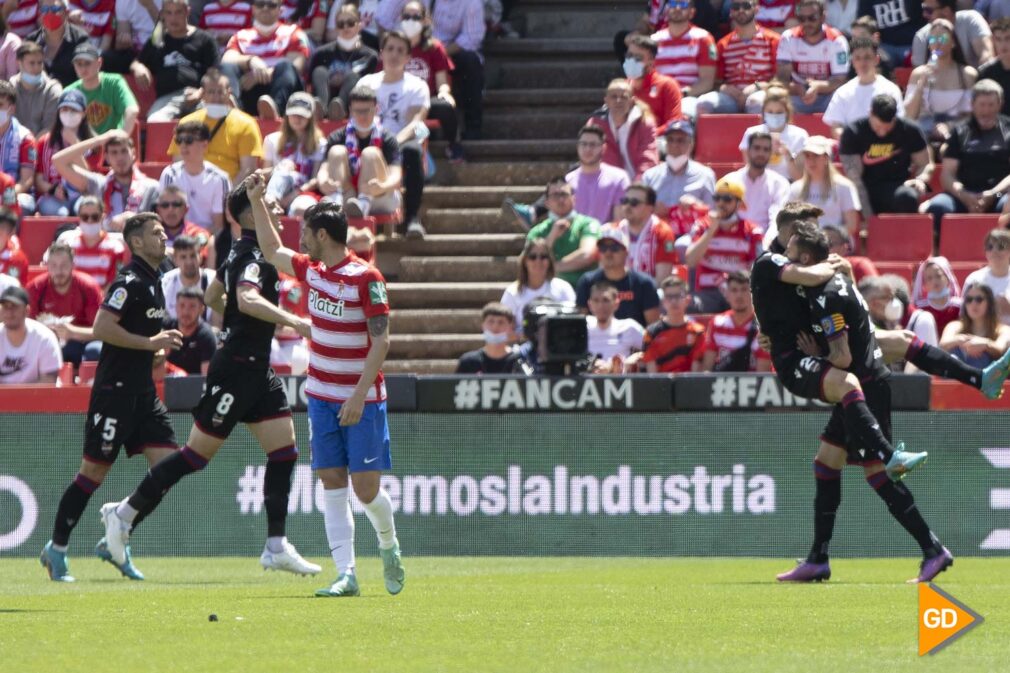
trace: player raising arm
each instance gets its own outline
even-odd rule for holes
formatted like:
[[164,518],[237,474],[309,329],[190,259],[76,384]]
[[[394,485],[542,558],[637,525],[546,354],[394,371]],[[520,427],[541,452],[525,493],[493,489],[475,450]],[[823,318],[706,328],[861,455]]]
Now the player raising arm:
[[308,255],[282,247],[273,216],[264,198],[267,175],[259,171],[248,178],[257,234],[266,260],[309,285],[309,310],[313,329],[307,387],[312,466],[325,487],[324,524],[338,576],[332,585],[316,592],[317,597],[359,596],[354,557],[354,522],[348,499],[349,480],[377,534],[386,588],[392,595],[402,591],[404,575],[389,496],[379,487],[382,471],[391,469],[390,442],[386,411],[386,392],[381,367],[389,347],[388,317],[389,309],[385,282],[380,272],[347,249],[347,220],[339,205],[319,202],[305,212],[301,243]]

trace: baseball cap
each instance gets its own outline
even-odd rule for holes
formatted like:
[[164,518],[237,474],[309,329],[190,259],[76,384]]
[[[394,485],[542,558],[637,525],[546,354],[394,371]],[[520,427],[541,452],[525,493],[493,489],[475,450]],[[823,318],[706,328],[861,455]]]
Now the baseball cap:
[[690,121],[682,119],[670,121],[662,130],[662,135],[666,136],[673,132],[682,132],[691,137],[695,136],[694,128]]
[[823,136],[809,136],[803,147],[803,152],[807,152],[813,154],[820,154],[826,156],[830,156],[832,152],[832,144],[830,140]]
[[744,203],[745,189],[742,183],[724,176],[717,183],[715,189],[715,194],[728,194],[736,198],[740,203],[741,207],[746,207],[746,204]]
[[629,238],[626,232],[617,226],[608,225],[601,228],[600,237],[597,242],[597,245],[606,240],[617,242],[627,250],[630,244]]
[[81,59],[94,61],[101,57],[100,51],[89,41],[85,41],[76,47],[73,56],[73,60]]
[[9,302],[16,303],[26,307],[29,302],[29,297],[26,291],[21,286],[11,286],[4,290],[2,294],[0,294],[0,303]]
[[77,89],[69,89],[63,91],[58,102],[58,108],[70,108],[81,112],[85,111],[87,103],[83,92]]
[[288,98],[285,110],[285,115],[293,115],[302,116],[306,118],[311,118],[313,114],[314,104],[314,99],[310,94],[303,92],[296,92]]

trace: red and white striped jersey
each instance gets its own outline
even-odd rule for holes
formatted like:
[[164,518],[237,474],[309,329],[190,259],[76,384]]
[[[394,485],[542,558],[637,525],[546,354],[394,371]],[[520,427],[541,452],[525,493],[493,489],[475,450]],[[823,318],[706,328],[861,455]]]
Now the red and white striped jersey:
[[18,35],[19,37],[24,38],[37,29],[37,22],[39,13],[38,8],[39,4],[38,0],[18,0],[16,9],[8,15],[6,19],[8,26],[8,30]]
[[211,2],[204,6],[200,19],[199,27],[211,33],[216,39],[233,36],[241,30],[252,27],[252,4],[243,0],[237,0],[227,5],[221,2]]
[[776,33],[760,26],[754,38],[748,41],[742,40],[736,31],[729,33],[718,42],[718,58],[717,79],[729,84],[743,88],[756,82],[767,82],[774,78],[776,71],[776,58],[780,36]]
[[[385,280],[378,269],[351,253],[332,269],[311,260],[306,254],[294,255],[293,264],[296,278],[306,284],[309,290],[308,302],[312,329],[310,360],[306,393],[320,400],[342,403],[350,397],[360,378],[371,343],[367,328],[368,318],[389,313]],[[380,371],[366,398],[365,402],[379,402],[387,399],[383,375]]]
[[792,80],[804,85],[808,80],[826,80],[831,77],[847,75],[849,67],[849,53],[848,42],[843,34],[830,26],[823,25],[824,38],[816,44],[810,44],[803,38],[802,25],[783,33],[777,53],[777,61],[792,63]]
[[783,28],[787,20],[795,15],[796,0],[759,0],[756,15],[756,21],[761,25],[772,28]]
[[127,248],[121,234],[103,232],[95,245],[86,245],[80,228],[64,232],[59,238],[59,242],[68,244],[74,250],[74,268],[79,271],[88,275],[96,281],[100,287],[107,288],[115,278],[118,270],[126,262],[128,255]]
[[[720,229],[711,239],[708,247],[696,270],[696,288],[703,289],[719,287],[723,283],[725,275],[730,272],[745,269],[749,270],[756,258],[763,236],[763,230],[748,220],[740,219],[732,229]],[[711,225],[711,219],[707,216],[696,224],[692,231],[692,241],[697,241]]]
[[68,0],[67,6],[68,12],[80,11],[83,27],[88,33],[93,42],[98,46],[103,37],[108,34],[114,34],[115,0],[95,0],[91,3],[86,0]]
[[286,58],[289,53],[299,53],[308,59],[310,55],[310,49],[307,36],[298,26],[281,23],[270,36],[264,36],[252,28],[241,30],[230,39],[226,46],[226,50],[234,50],[244,55],[260,57],[268,67],[272,67]]
[[[716,353],[716,362],[733,352],[741,348],[746,344],[748,336],[755,319],[752,311],[750,318],[739,325],[735,323],[732,309],[713,316],[706,330],[704,350]],[[770,354],[761,348],[756,337],[751,342],[751,354],[749,370],[756,371],[757,360],[770,360]]]
[[660,73],[675,78],[682,87],[690,86],[696,82],[699,76],[699,68],[705,66],[717,66],[717,53],[715,40],[709,32],[692,24],[686,32],[678,37],[671,37],[669,28],[653,34],[652,39],[658,43],[658,52],[654,67]]

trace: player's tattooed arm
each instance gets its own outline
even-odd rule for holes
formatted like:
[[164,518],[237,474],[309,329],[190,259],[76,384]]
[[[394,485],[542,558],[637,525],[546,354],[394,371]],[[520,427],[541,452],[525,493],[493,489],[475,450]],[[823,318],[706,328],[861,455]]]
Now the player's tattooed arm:
[[369,318],[367,321],[368,330],[371,337],[376,338],[384,336],[388,337],[388,315],[380,315]]

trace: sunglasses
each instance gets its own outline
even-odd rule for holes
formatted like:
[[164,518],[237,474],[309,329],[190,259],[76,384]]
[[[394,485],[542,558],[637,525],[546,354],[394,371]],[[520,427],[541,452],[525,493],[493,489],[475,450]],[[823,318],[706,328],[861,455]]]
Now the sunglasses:
[[188,135],[184,135],[177,138],[176,143],[180,145],[186,145],[195,143],[201,140],[195,136]]
[[549,193],[547,196],[548,199],[567,199],[572,198],[572,194],[567,192],[557,192],[553,193]]
[[943,34],[945,35],[929,36],[927,41],[929,45],[936,44],[946,44],[950,39],[949,35]]
[[357,25],[359,21],[351,19],[353,20],[341,21],[336,21],[336,25],[337,29],[351,28]]
[[254,2],[253,5],[255,8],[264,9],[269,9],[274,10],[279,9],[280,5],[279,3],[269,2],[264,2],[260,1],[258,2]]
[[795,16],[797,20],[803,23],[816,23],[821,21],[821,14],[807,14],[803,15],[797,14]]
[[623,250],[624,248],[623,246],[617,243],[602,243],[598,245],[598,249],[602,252],[617,252]]
[[715,194],[713,198],[716,202],[728,202],[735,201],[736,197],[731,195],[725,194]]
[[1008,249],[1008,245],[1001,243],[989,243],[985,245],[985,249],[987,252],[994,251],[1004,251]]
[[683,300],[687,298],[687,294],[674,294],[672,295],[664,294],[664,300],[672,302],[675,301],[679,301]]
[[164,209],[171,208],[181,208],[185,206],[185,203],[182,201],[173,201],[171,202],[158,202],[157,206]]
[[59,13],[63,11],[63,6],[40,6],[38,11],[42,14],[55,14]]
[[531,253],[526,255],[526,259],[532,261],[540,261],[549,259],[549,255],[545,253]]
[[749,3],[739,3],[730,3],[730,11],[745,11],[749,10],[753,8],[753,4]]
[[969,296],[965,296],[964,301],[966,304],[977,303],[981,303],[986,301],[986,297],[981,295],[971,295]]
[[636,198],[623,197],[618,201],[622,205],[627,205],[633,207],[637,207],[645,202]]
[[79,213],[78,217],[80,221],[85,222],[99,222],[102,218],[100,214],[87,214]]
[[690,7],[691,3],[687,1],[683,0],[673,0],[667,3],[667,8],[678,9],[686,9]]
[[423,21],[425,17],[419,14],[401,14],[401,20],[410,20]]

